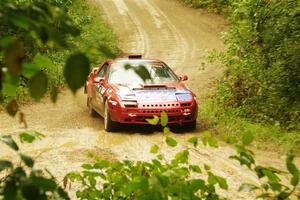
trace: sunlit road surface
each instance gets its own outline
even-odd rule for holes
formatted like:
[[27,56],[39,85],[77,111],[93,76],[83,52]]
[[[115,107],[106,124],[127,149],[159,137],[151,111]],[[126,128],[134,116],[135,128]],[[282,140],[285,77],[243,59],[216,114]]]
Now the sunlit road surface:
[[[113,27],[119,37],[121,50],[125,53],[140,53],[145,57],[158,58],[163,60],[179,74],[185,73],[190,77],[186,84],[200,97],[207,92],[211,82],[222,74],[222,70],[220,66],[213,64],[208,64],[204,57],[210,49],[223,50],[222,43],[219,38],[219,33],[226,28],[226,22],[220,17],[198,10],[185,7],[176,1],[170,0],[92,0],[92,5],[101,8],[104,12],[104,16]],[[79,170],[82,163],[90,162],[86,155],[90,151],[104,158],[113,159],[152,160],[153,156],[149,151],[150,147],[154,144],[160,145],[167,158],[171,159],[176,152],[185,147],[187,138],[201,135],[202,125],[198,122],[198,128],[194,132],[178,134],[171,133],[171,136],[177,139],[180,145],[175,148],[168,148],[163,142],[163,137],[159,130],[147,126],[137,127],[127,126],[122,127],[122,132],[114,133],[106,133],[103,129],[103,118],[90,118],[86,106],[86,98],[82,91],[78,91],[76,96],[64,90],[60,95],[58,101],[55,105],[47,100],[22,107],[29,127],[27,131],[36,130],[45,134],[47,138],[30,144],[23,144],[21,148],[25,153],[36,157],[36,167],[47,168],[61,181],[66,173],[75,170]],[[253,194],[237,192],[239,186],[244,182],[257,183],[255,176],[236,162],[227,158],[234,153],[234,148],[224,145],[217,149],[201,146],[197,149],[191,150],[190,155],[190,162],[201,165],[205,163],[212,166],[214,172],[218,175],[226,178],[230,186],[229,191],[222,194],[227,197],[233,199],[255,199]],[[18,133],[25,131],[18,121],[9,117],[6,113],[2,112],[0,116],[0,135],[11,134],[17,137]],[[284,168],[284,158],[274,153],[265,152],[258,155],[258,161],[263,164],[267,164],[276,167]],[[0,143],[0,158],[16,158],[15,154],[4,145]],[[201,110],[201,99],[199,99],[199,105]]]

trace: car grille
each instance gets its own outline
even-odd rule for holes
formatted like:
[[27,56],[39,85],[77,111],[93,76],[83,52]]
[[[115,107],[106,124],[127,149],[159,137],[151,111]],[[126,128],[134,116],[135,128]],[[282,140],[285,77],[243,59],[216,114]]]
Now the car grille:
[[141,113],[160,113],[164,112],[169,113],[178,113],[182,111],[179,109],[173,109],[171,110],[140,110]]
[[175,107],[180,105],[177,103],[169,103],[167,104],[142,104],[141,106],[144,108],[153,108],[156,107],[154,108],[163,107]]

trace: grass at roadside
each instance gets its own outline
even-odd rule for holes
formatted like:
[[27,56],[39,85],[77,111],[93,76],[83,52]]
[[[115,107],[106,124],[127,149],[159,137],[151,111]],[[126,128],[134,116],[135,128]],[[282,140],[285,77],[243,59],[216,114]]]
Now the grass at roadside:
[[186,5],[195,8],[203,8],[207,9],[211,12],[226,15],[230,12],[231,6],[231,1],[225,0],[178,0]]
[[213,98],[207,98],[201,106],[199,113],[200,119],[209,129],[215,129],[217,133],[216,135],[222,140],[227,141],[229,137],[233,136],[240,139],[243,133],[249,131],[254,135],[254,141],[253,146],[260,150],[264,150],[273,151],[281,153],[286,153],[291,152],[296,155],[300,157],[300,131],[288,131],[280,127],[275,125],[255,123],[250,122],[245,119],[236,116],[237,109],[225,109],[219,105],[216,104]]

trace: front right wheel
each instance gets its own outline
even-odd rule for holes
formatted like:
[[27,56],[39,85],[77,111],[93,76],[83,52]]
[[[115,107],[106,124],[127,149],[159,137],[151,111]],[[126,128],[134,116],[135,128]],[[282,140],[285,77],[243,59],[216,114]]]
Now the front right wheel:
[[196,129],[196,119],[195,121],[179,124],[174,124],[170,125],[170,127],[172,131],[172,132],[177,133],[183,133],[188,131],[192,131]]
[[196,129],[196,120],[194,120],[194,121],[186,123],[185,123],[182,125],[184,129],[189,130],[187,131],[192,131]]
[[117,129],[118,123],[112,120],[111,119],[109,112],[109,108],[108,101],[105,102],[104,113],[104,127],[105,131],[110,132],[116,131]]

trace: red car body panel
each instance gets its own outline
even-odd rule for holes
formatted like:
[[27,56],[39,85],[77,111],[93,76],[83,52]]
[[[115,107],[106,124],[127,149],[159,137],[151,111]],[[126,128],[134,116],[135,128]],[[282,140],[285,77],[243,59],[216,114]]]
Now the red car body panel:
[[[154,62],[163,63],[162,61],[155,59],[138,59],[121,58],[114,60],[108,60],[99,67],[92,70],[87,79],[85,90],[91,102],[91,104],[94,110],[101,115],[104,116],[104,110],[105,102],[108,101],[109,110],[109,114],[112,120],[124,124],[147,124],[146,118],[153,118],[153,114],[159,116],[161,112],[166,112],[168,115],[168,124],[178,124],[192,122],[196,121],[198,107],[195,99],[195,94],[191,92],[179,78],[176,82],[169,83],[161,85],[153,84],[149,84],[130,90],[129,86],[108,83],[106,79],[108,73],[110,69],[111,64],[121,62],[127,62],[129,63],[133,61]],[[121,98],[119,93],[124,93],[130,97],[133,95],[139,98],[135,101],[128,101]],[[173,97],[178,96],[178,91],[191,96],[190,100],[181,100]],[[104,66],[106,69],[102,79],[97,77],[100,71]],[[186,79],[186,76],[181,76]],[[128,94],[125,93],[129,90]]]

